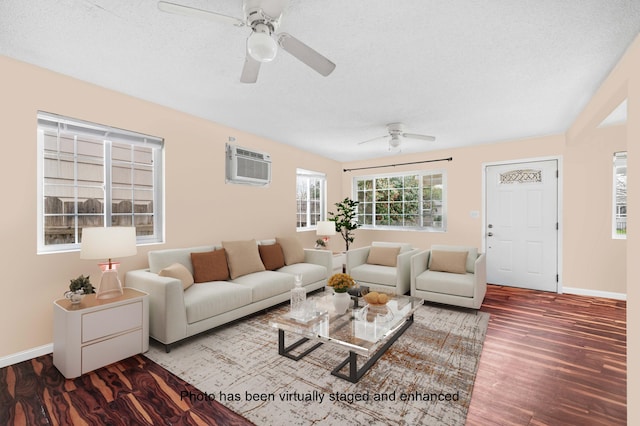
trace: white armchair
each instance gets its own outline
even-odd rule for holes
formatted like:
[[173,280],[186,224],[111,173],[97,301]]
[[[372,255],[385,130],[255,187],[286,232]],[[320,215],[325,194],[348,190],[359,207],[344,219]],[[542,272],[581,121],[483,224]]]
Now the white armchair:
[[371,291],[379,291],[401,295],[410,292],[410,257],[420,251],[412,248],[410,244],[381,242],[373,242],[371,246],[346,251],[346,272],[361,285],[368,286]]
[[433,245],[431,249],[419,252],[411,258],[411,295],[428,301],[476,309],[480,309],[486,293],[486,263],[485,254],[481,253],[475,247]]

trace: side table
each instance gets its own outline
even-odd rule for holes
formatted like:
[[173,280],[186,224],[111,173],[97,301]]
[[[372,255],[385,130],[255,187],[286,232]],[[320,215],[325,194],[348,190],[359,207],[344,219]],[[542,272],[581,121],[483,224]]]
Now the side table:
[[132,288],[124,288],[123,295],[112,299],[97,299],[95,294],[86,295],[79,304],[73,306],[67,298],[54,301],[53,364],[67,378],[72,378],[148,350],[149,341],[148,294]]

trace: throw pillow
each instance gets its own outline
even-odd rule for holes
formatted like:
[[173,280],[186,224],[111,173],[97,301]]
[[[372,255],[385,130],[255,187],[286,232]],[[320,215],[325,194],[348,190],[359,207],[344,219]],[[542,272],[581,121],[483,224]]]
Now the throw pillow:
[[462,274],[466,274],[466,264],[468,253],[467,251],[443,251],[433,250],[431,253],[431,259],[429,267],[430,270],[444,272]]
[[183,265],[179,263],[174,263],[158,272],[159,276],[175,278],[181,281],[184,289],[185,290],[191,286],[194,282],[194,277],[187,268]]
[[303,263],[305,259],[304,249],[300,243],[297,238],[293,237],[285,238],[278,238],[277,236],[276,241],[282,248],[284,259],[286,265],[290,265],[299,263]]
[[255,272],[264,271],[265,267],[261,260],[257,244],[255,240],[249,240],[245,241],[223,241],[222,245],[226,251],[230,275],[232,279]]
[[368,257],[366,263],[370,264],[386,266],[395,267],[397,263],[397,257],[400,251],[401,247],[393,247],[371,246],[370,248]]
[[190,254],[194,273],[194,279],[195,283],[198,283],[214,281],[223,281],[229,279],[229,271],[224,249],[207,252],[196,252]]
[[277,243],[267,245],[259,245],[258,247],[260,256],[264,265],[267,270],[276,270],[285,266],[284,256],[281,245]]

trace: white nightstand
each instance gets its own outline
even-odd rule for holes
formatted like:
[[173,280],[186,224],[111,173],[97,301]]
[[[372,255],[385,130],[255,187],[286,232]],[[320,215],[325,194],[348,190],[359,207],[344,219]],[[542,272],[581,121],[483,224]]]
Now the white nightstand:
[[54,302],[54,334],[53,363],[66,378],[73,378],[85,373],[131,356],[148,350],[149,336],[148,303],[149,294],[132,288],[124,288],[124,295],[115,298],[98,300],[95,294],[86,295],[79,305],[72,305],[68,299],[59,299]]

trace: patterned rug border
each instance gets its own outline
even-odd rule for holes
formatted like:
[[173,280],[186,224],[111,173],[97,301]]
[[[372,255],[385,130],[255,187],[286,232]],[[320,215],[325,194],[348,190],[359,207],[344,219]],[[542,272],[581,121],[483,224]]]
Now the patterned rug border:
[[212,330],[183,342],[166,354],[163,346],[152,341],[147,357],[200,390],[200,398],[217,401],[259,425],[277,424],[363,424],[428,424],[461,425],[465,422],[489,318],[487,313],[427,304],[417,310],[414,323],[387,351],[356,385],[331,375],[330,371],[347,356],[346,350],[330,345],[325,345],[297,362],[277,354],[277,330],[268,326],[269,318],[287,311],[289,305],[283,305]]

